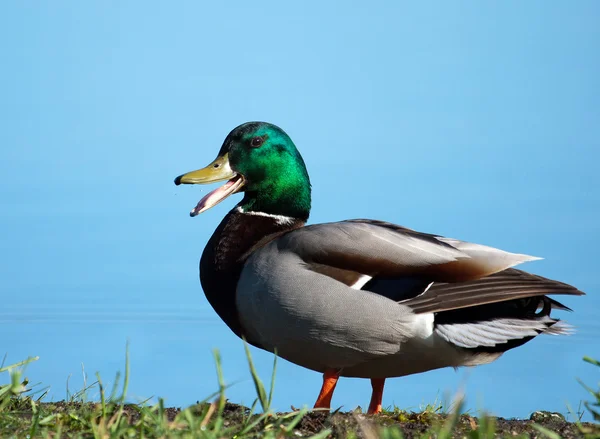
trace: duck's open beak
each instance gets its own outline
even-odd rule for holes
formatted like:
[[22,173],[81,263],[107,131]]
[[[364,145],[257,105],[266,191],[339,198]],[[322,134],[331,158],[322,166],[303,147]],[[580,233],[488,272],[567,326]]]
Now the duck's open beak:
[[205,211],[219,203],[229,196],[239,191],[244,184],[244,180],[242,176],[231,169],[229,164],[228,153],[218,157],[210,164],[204,168],[178,176],[174,181],[176,185],[185,184],[205,184],[228,180],[224,185],[214,190],[202,198],[194,209],[191,210],[190,216],[195,216]]

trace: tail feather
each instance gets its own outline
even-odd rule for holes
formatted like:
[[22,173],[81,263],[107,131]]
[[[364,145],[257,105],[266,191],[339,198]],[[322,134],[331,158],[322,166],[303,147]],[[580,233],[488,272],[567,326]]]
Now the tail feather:
[[522,299],[515,299],[493,304],[481,305],[470,308],[441,312],[436,314],[434,320],[434,332],[448,342],[458,347],[467,349],[477,353],[500,353],[521,345],[541,334],[560,335],[571,335],[574,331],[572,326],[560,320],[550,316],[553,309],[565,310],[569,308],[560,303],[545,296],[536,296]]
[[547,328],[547,329],[543,331],[543,334],[554,335],[572,335],[576,332],[575,327],[561,320],[555,320],[555,323]]

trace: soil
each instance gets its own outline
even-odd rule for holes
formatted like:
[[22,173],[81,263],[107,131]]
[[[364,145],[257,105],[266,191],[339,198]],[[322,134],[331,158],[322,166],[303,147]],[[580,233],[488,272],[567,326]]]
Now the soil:
[[[405,412],[389,413],[373,416],[369,416],[356,412],[316,412],[308,413],[295,428],[294,435],[298,437],[308,437],[327,428],[332,430],[331,438],[345,438],[352,432],[354,437],[367,439],[376,438],[379,426],[395,426],[400,429],[406,439],[416,438],[437,425],[443,425],[449,415],[426,412],[420,413]],[[600,424],[587,423],[577,424],[566,421],[562,414],[547,412],[536,412],[527,420],[495,418],[495,432],[498,437],[515,436],[525,434],[533,438],[544,437],[533,425],[537,424],[559,434],[563,438],[583,438],[585,432],[587,438],[600,438]],[[224,410],[225,426],[232,426],[242,423],[248,418],[249,408],[227,402]],[[470,432],[480,427],[480,419],[463,413],[459,419],[451,437],[463,438],[470,436]],[[40,404],[46,406],[45,409],[54,413],[68,413],[83,407],[77,403],[54,402]],[[125,414],[133,424],[140,416],[139,407],[135,405],[124,405]],[[170,422],[181,412],[181,408],[164,408],[165,414]]]
[[[302,434],[307,436],[326,428],[332,428],[334,438],[345,438],[349,432],[353,432],[360,438],[369,439],[377,436],[377,426],[395,426],[401,430],[404,438],[408,439],[420,437],[424,433],[437,425],[443,425],[448,416],[429,413],[417,413],[403,412],[396,414],[383,414],[375,416],[368,416],[357,413],[350,412],[348,413],[337,413],[330,415],[326,413],[310,413],[300,422],[298,429]],[[566,421],[562,415],[546,412],[536,412],[531,419],[526,420],[495,418],[495,435],[502,437],[526,434],[532,437],[545,437],[532,426],[536,423],[557,433],[563,438],[581,438],[585,436],[577,425]],[[460,416],[452,436],[458,438],[469,437],[470,432],[479,428],[480,421],[475,417],[465,414]],[[593,432],[600,439],[600,424],[583,423],[582,426],[588,434]]]

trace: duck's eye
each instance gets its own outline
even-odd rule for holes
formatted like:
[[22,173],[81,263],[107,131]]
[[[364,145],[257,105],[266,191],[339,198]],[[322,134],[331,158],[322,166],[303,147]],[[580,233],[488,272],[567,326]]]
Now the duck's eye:
[[253,138],[252,139],[250,143],[251,146],[255,148],[256,148],[260,147],[263,143],[264,141],[263,137],[258,136]]

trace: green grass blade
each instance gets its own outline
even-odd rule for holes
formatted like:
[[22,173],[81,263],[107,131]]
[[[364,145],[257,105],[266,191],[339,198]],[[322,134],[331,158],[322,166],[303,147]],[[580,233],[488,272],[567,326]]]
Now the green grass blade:
[[258,397],[264,412],[268,412],[270,409],[269,402],[265,390],[264,386],[255,368],[250,351],[249,346],[244,338],[244,346],[249,367]]
[[269,408],[270,409],[274,392],[277,363],[277,352],[275,349],[274,355],[274,359],[272,373],[270,387],[268,399],[268,403],[267,404]]
[[263,414],[259,416],[254,420],[243,428],[238,434],[238,436],[242,436],[250,432],[251,430],[262,422],[270,416],[270,414],[268,413],[263,413]]
[[452,413],[448,418],[441,430],[440,430],[438,438],[441,439],[448,439],[452,437],[452,432],[456,426],[458,422],[461,412],[464,406],[464,399],[461,397],[456,404],[455,409]]
[[259,401],[258,402],[258,398],[256,398],[251,406],[249,410],[248,417],[246,420],[246,424],[250,420],[252,415],[255,413],[256,407]]
[[36,436],[37,431],[39,427],[40,413],[36,406],[34,401],[30,399],[33,414],[31,427],[29,431],[29,437],[32,438]]
[[129,340],[126,345],[126,352],[125,371],[124,378],[123,389],[120,400],[120,405],[124,405],[128,390],[130,374],[130,363],[129,344]]
[[327,438],[332,434],[332,430],[328,429],[327,429],[307,438],[308,439],[323,439]]
[[216,367],[218,383],[219,387],[219,397],[217,411],[218,417],[222,416],[225,407],[226,401],[225,392],[226,386],[224,380],[221,359],[220,353],[218,349],[214,349],[213,354]]
[[593,365],[598,366],[600,367],[600,361],[597,360],[587,356],[584,356],[583,359],[583,361],[587,362]]
[[120,382],[121,374],[119,370],[115,375],[115,379],[114,380],[112,389],[108,399],[109,402],[113,402],[116,400],[118,392]]
[[119,399],[119,408],[118,413],[116,417],[115,423],[113,425],[114,428],[113,433],[120,425],[120,424],[124,410],[124,406],[128,389],[129,382],[130,368],[129,345],[129,340],[126,345],[126,349],[125,372],[124,376],[123,389],[121,395]]
[[0,369],[0,373],[8,371],[17,367],[23,366],[32,362],[39,360],[39,356],[34,356],[36,357],[30,357],[25,360],[21,361],[17,363],[6,366],[4,366]]
[[101,415],[103,418],[106,417],[106,405],[105,392],[103,384],[99,372],[96,373],[98,387],[99,389],[100,397],[101,411]]
[[305,416],[309,409],[303,408],[296,415],[287,425],[283,427],[284,432],[289,435],[302,419]]

